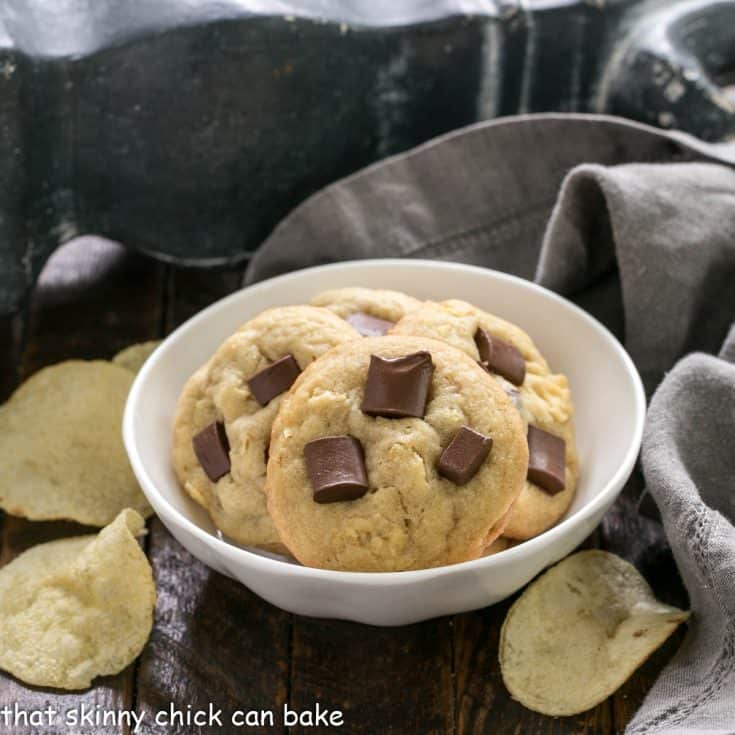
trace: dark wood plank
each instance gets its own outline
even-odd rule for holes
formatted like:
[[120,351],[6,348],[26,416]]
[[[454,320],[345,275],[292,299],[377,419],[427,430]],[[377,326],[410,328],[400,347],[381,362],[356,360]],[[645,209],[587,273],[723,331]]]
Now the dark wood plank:
[[115,677],[99,677],[91,689],[78,693],[68,693],[28,686],[5,674],[1,684],[2,698],[0,702],[0,730],[5,730],[5,722],[9,723],[6,730],[14,735],[65,735],[81,733],[92,735],[100,734],[127,733],[125,726],[119,727],[110,720],[105,724],[104,716],[118,718],[120,712],[128,711],[132,697],[132,683],[135,663]]
[[[144,717],[140,733],[187,733],[207,732],[230,733],[242,732],[242,728],[232,724],[232,714],[237,711],[260,710],[273,711],[274,727],[248,727],[248,732],[278,732],[281,711],[287,695],[288,616],[259,599],[240,584],[212,571],[192,557],[168,533],[159,520],[152,523],[149,551],[156,578],[158,597],[154,630],[142,657],[137,682],[137,709]],[[182,721],[168,719],[171,703],[181,713],[207,711],[211,703],[215,710],[221,710],[221,726],[201,727]]]
[[[324,708],[342,710],[345,719],[339,733],[374,733],[403,735],[452,733],[454,701],[452,670],[451,618],[442,618],[415,625],[396,628],[376,628],[352,623],[293,617],[292,671],[290,707],[297,711],[313,710],[317,700]],[[291,733],[333,733],[335,728],[294,726]]]
[[66,359],[110,358],[117,351],[134,342],[156,338],[160,333],[162,318],[163,267],[144,256],[130,253],[119,244],[93,237],[84,237],[67,244],[53,255],[42,273],[31,304],[30,321],[23,360],[23,375],[27,377],[41,367]]
[[0,403],[4,402],[17,385],[20,377],[20,361],[25,323],[25,314],[17,314],[10,316],[0,317]]
[[[49,261],[31,301],[28,322],[20,325],[17,316],[10,328],[15,348],[13,373],[3,372],[5,395],[19,378],[27,377],[41,367],[70,358],[108,358],[117,350],[133,342],[148,339],[158,334],[161,321],[162,268],[148,259],[128,253],[120,245],[96,238],[81,238],[60,249]],[[134,664],[116,676],[99,679],[90,690],[79,693],[65,693],[28,687],[8,675],[0,674],[0,712],[5,705],[30,712],[49,706],[63,712],[84,707],[91,713],[114,712],[133,708]],[[71,523],[33,523],[17,518],[5,517],[2,529],[2,552],[0,563],[6,563],[27,548],[45,541],[92,531]],[[60,714],[53,723],[37,727],[19,722],[12,731],[20,735],[26,733],[58,734],[71,732]],[[125,728],[94,724],[81,724],[74,732],[105,733],[123,732]],[[24,347],[22,356],[17,354],[22,342]]]
[[241,288],[244,269],[238,268],[224,270],[204,271],[184,268],[170,270],[167,278],[165,328],[168,333],[212,303]]
[[24,519],[8,515],[4,517],[3,528],[3,540],[4,544],[0,553],[0,566],[8,563],[20,554],[36,545],[60,539],[97,533],[98,529],[68,521],[28,522]]
[[[177,722],[164,729],[167,733],[221,732],[242,732],[230,721],[233,710],[273,710],[275,727],[251,728],[247,732],[278,732],[282,707],[287,698],[289,661],[289,615],[267,604],[239,584],[212,571],[192,558],[168,533],[159,522],[153,522],[150,535],[150,556],[159,592],[155,624],[150,643],[142,656],[137,682],[137,708],[145,717],[140,733],[162,732],[155,725],[155,717],[172,703],[179,711],[206,709],[211,701],[216,709],[223,709],[222,728],[200,728]],[[242,271],[203,272],[180,269],[171,271],[167,280],[165,325],[168,332],[213,301],[240,287]]]

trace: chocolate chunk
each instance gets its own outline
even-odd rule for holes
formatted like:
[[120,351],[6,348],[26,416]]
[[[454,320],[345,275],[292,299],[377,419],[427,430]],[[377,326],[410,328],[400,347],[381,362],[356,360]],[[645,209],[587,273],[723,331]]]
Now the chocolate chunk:
[[467,483],[477,472],[491,450],[493,441],[490,437],[484,435],[466,426],[462,426],[442,453],[437,464],[437,470],[440,475],[459,485]]
[[348,316],[346,320],[355,330],[365,337],[380,336],[384,335],[394,326],[393,322],[379,318],[363,312],[356,312]]
[[210,481],[216,482],[230,471],[230,460],[229,455],[230,447],[224,424],[220,422],[213,422],[193,437],[192,444],[194,452],[202,468]]
[[500,375],[515,385],[521,385],[524,381],[526,369],[525,361],[520,351],[514,346],[491,335],[484,329],[478,328],[474,337],[480,356],[480,364],[489,371]]
[[311,441],[303,448],[307,471],[313,490],[313,500],[318,503],[328,503],[354,500],[363,496],[368,490],[367,474],[365,469],[363,449],[359,441],[352,436],[328,436]]
[[550,494],[554,495],[564,490],[566,466],[565,462],[566,444],[563,439],[532,425],[529,424],[527,437],[529,452],[529,464],[527,476],[528,480],[537,485]]
[[[514,404],[516,408],[520,409],[522,404],[519,390],[508,383],[504,378],[502,381],[498,381],[505,392]],[[490,368],[487,362],[477,361],[479,366],[490,373],[494,372]]]
[[414,417],[423,418],[434,368],[430,353],[421,351],[403,357],[387,359],[372,355],[367,376],[364,399],[361,407],[363,412],[372,416],[379,416],[391,418]]
[[274,398],[283,392],[288,390],[301,372],[297,362],[293,356],[289,354],[274,362],[256,374],[247,381],[249,387],[256,400],[261,406],[265,406]]

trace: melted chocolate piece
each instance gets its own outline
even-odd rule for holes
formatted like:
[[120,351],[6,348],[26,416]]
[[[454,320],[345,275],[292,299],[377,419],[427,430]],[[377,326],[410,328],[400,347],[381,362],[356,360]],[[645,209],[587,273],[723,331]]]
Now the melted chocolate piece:
[[462,426],[444,450],[437,464],[437,472],[442,476],[459,485],[467,483],[477,472],[489,454],[492,447],[493,439],[466,426]]
[[562,438],[529,424],[527,437],[529,452],[529,464],[527,476],[528,480],[537,485],[550,494],[554,495],[564,490],[566,467],[565,461],[566,447],[566,442]]
[[430,353],[421,351],[403,357],[387,359],[372,355],[366,381],[364,399],[361,407],[363,412],[369,415],[392,418],[409,417],[423,418],[434,368]]
[[[520,409],[522,404],[519,390],[512,385],[509,384],[507,380],[503,379],[498,381],[504,391],[512,401],[516,408]],[[489,367],[488,363],[481,361],[477,361],[477,364],[489,373],[493,372]]]
[[211,482],[216,482],[230,471],[230,461],[229,454],[230,448],[224,424],[220,422],[213,422],[193,437],[192,444],[194,452],[203,470]]
[[346,321],[357,331],[363,336],[367,337],[378,336],[383,336],[394,326],[394,322],[382,319],[363,312],[356,312],[346,317]]
[[252,393],[259,405],[265,406],[275,397],[289,389],[301,371],[294,357],[289,354],[274,362],[250,378],[247,382]]
[[363,450],[359,441],[350,435],[321,437],[306,444],[304,448],[304,454],[307,472],[313,489],[313,500],[318,503],[329,503],[355,500],[363,496],[368,490],[367,472],[365,467]]
[[499,374],[514,385],[521,385],[524,381],[526,369],[525,361],[520,351],[514,346],[491,335],[484,329],[478,328],[474,337],[480,357],[480,363],[486,370]]

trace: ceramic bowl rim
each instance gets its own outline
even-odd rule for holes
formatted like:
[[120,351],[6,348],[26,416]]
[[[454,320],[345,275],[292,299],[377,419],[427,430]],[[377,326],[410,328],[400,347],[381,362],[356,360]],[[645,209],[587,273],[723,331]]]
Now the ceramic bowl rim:
[[[133,469],[149,502],[166,520],[181,527],[213,550],[216,554],[276,576],[284,575],[351,585],[401,585],[420,582],[449,574],[486,571],[529,556],[545,547],[549,547],[599,512],[616,497],[635,465],[642,439],[646,407],[645,393],[640,377],[630,357],[612,333],[596,319],[579,307],[556,293],[523,278],[482,267],[464,264],[415,259],[397,259],[385,258],[347,261],[302,269],[268,279],[238,290],[206,307],[181,325],[168,336],[148,359],[134,381],[127,400],[123,420],[123,440]],[[148,375],[156,369],[167,348],[184,335],[199,328],[228,304],[239,299],[246,290],[254,297],[278,284],[309,274],[315,277],[328,271],[351,271],[364,266],[408,269],[439,268],[457,272],[473,272],[509,282],[521,288],[536,292],[557,303],[593,328],[621,360],[632,385],[635,402],[635,423],[622,462],[604,486],[583,506],[554,526],[535,537],[497,554],[454,564],[426,569],[391,572],[356,572],[313,568],[263,556],[218,538],[182,514],[155,485],[149,475],[137,449],[134,416]]]

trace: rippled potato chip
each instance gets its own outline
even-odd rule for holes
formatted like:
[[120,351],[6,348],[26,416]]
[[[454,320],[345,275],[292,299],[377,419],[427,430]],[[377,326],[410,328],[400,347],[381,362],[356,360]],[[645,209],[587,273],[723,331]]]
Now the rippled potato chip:
[[131,345],[117,353],[112,359],[113,363],[128,370],[134,374],[137,374],[143,365],[156,348],[160,345],[160,341],[155,340]]
[[690,614],[659,602],[644,579],[631,564],[608,552],[593,550],[580,552],[565,559],[530,584],[510,609],[501,630],[499,657],[503,679],[511,695],[529,709],[552,716],[572,715],[588,710],[604,700],[621,686],[642,662],[650,656]]
[[134,536],[144,533],[144,521],[137,512],[127,509],[97,535],[60,540],[37,546],[25,552],[0,570],[0,667],[28,684],[66,689],[88,688],[95,676],[114,674],[122,670],[138,656],[148,638],[152,625],[156,594],[151,567]]
[[67,361],[41,370],[24,383],[0,409],[0,508],[11,514],[35,520],[70,519],[88,525],[103,526],[111,522],[122,509],[129,507],[146,516],[152,512],[133,474],[122,442],[121,427],[124,405],[134,376],[129,371],[105,361]]

